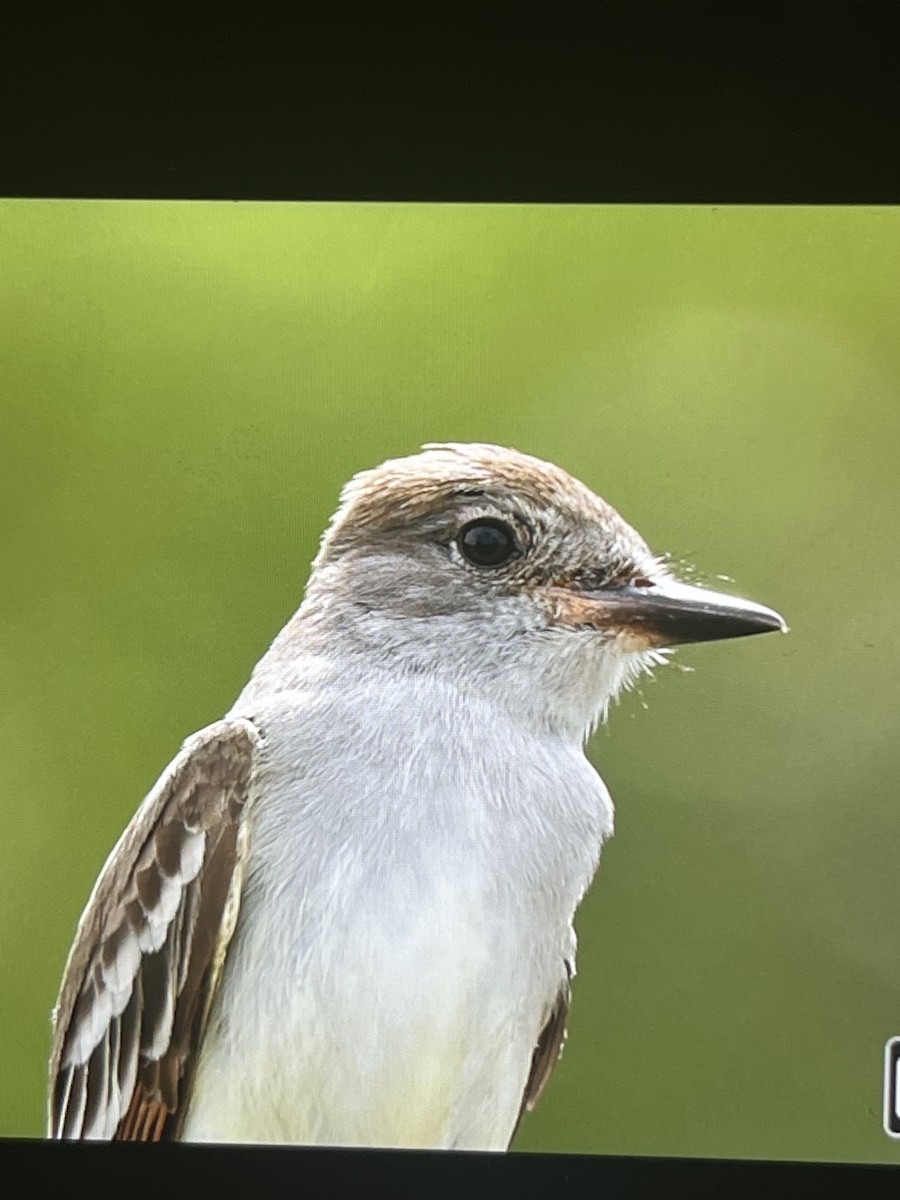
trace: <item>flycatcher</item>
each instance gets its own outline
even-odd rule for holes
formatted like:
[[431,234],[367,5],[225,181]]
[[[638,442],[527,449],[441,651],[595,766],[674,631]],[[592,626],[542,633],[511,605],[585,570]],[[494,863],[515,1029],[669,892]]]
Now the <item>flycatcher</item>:
[[586,740],[618,693],[676,645],[787,629],[771,609],[678,581],[615,510],[557,466],[493,445],[448,443],[361,473],[347,484],[312,568],[304,601],[261,660],[228,715],[188,738],[113,848],[79,923],[54,1015],[48,1130],[56,1138],[253,1142],[503,1150],[541,1093],[561,1051],[575,965],[573,918],[614,824],[608,790],[583,753]]

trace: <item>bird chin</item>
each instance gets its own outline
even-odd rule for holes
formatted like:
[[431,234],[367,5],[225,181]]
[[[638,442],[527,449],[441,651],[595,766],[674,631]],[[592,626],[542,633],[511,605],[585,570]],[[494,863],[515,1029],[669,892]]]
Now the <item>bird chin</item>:
[[571,679],[579,678],[568,698],[573,707],[582,706],[584,736],[590,736],[607,718],[612,705],[620,696],[634,687],[645,674],[652,674],[655,668],[668,662],[671,650],[635,646],[632,639],[616,635],[595,641],[590,663],[582,659],[577,673]]
[[659,647],[655,647],[643,631],[625,628],[616,633],[613,640],[618,651],[624,656],[648,656],[650,660],[650,665],[657,665],[666,658],[659,659],[660,652]]
[[648,647],[646,642],[629,634],[618,634],[613,643],[618,676],[614,693],[611,699],[616,699],[623,693],[632,689],[645,674],[652,674],[655,668],[667,663],[671,653],[669,649]]

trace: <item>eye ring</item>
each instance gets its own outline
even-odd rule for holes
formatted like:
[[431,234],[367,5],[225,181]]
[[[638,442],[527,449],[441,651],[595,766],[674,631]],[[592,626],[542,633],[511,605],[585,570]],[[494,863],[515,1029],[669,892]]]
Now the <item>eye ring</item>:
[[479,518],[468,523],[460,530],[456,540],[459,551],[468,562],[478,567],[495,569],[506,565],[514,559],[521,556],[522,551],[518,543],[514,529],[506,522],[491,518]]

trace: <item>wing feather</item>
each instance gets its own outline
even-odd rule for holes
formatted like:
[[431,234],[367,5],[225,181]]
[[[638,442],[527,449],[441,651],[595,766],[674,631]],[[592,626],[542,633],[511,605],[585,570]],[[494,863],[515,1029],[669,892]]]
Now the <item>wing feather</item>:
[[571,956],[565,959],[565,977],[555,1000],[541,1028],[532,1057],[529,1075],[524,1092],[516,1123],[510,1136],[510,1145],[518,1131],[523,1115],[533,1110],[540,1098],[562,1054],[566,1036],[566,1025],[571,999],[571,980],[575,972],[574,955],[575,938],[574,931],[570,931],[572,946]]
[[241,886],[243,835],[255,752],[261,740],[259,731],[246,720],[225,720],[191,737],[132,819],[106,863],[79,924],[54,1013],[54,1035],[50,1069],[49,1132],[53,1138],[154,1140],[178,1134],[191,1068],[236,918]]

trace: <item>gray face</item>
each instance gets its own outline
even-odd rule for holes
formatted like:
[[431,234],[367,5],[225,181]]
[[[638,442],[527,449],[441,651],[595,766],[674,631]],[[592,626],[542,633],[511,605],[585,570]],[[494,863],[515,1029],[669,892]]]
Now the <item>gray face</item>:
[[626,582],[658,568],[645,542],[610,509],[595,516],[577,510],[540,506],[524,496],[498,490],[462,488],[429,513],[406,517],[401,513],[389,528],[368,530],[338,543],[326,561],[354,593],[355,603],[388,616],[417,618],[486,611],[518,601],[526,604],[552,624],[551,596],[563,588],[575,595]]

